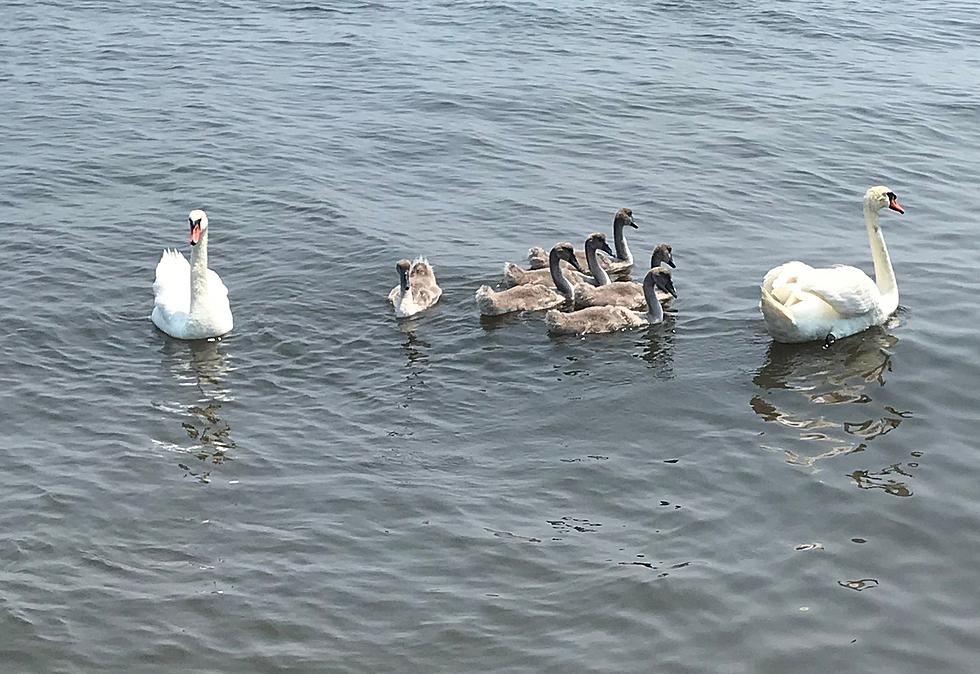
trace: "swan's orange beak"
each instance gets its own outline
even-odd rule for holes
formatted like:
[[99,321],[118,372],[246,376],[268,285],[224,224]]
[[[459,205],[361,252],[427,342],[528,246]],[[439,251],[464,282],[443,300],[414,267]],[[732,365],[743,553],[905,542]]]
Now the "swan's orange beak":
[[201,228],[200,221],[191,224],[191,229],[189,241],[192,246],[197,244],[200,239],[201,233]]
[[891,209],[903,215],[905,211],[898,202],[896,197],[891,197],[889,200],[889,205],[887,206]]

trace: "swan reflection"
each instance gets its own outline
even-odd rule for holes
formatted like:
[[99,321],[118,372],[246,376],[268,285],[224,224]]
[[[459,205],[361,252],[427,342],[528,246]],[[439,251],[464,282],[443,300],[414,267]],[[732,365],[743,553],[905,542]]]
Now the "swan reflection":
[[166,340],[162,348],[163,362],[179,385],[195,390],[193,404],[188,405],[186,399],[174,405],[184,418],[180,426],[193,444],[189,447],[180,447],[181,451],[197,458],[203,465],[193,467],[183,463],[178,464],[186,473],[202,482],[210,482],[210,474],[213,466],[223,464],[236,445],[231,436],[231,427],[222,417],[222,406],[234,400],[227,383],[227,375],[234,369],[226,352],[226,343],[220,340],[179,341],[175,340]]
[[674,379],[674,345],[675,333],[673,328],[674,322],[672,317],[668,314],[665,322],[659,325],[651,326],[646,330],[640,333],[641,337],[635,344],[639,349],[638,357],[645,361],[658,377],[664,379]]
[[[791,431],[797,437],[790,443],[792,447],[769,448],[783,450],[791,463],[814,465],[817,461],[865,449],[869,442],[894,430],[912,413],[887,406],[873,410],[875,391],[885,386],[893,365],[891,350],[899,340],[884,329],[876,328],[836,343],[828,350],[817,344],[791,345],[773,342],[769,347],[765,362],[752,380],[762,390],[751,397],[750,406],[765,422],[774,422]],[[815,443],[807,445],[797,440]]]
[[402,346],[407,358],[407,363],[410,368],[416,366],[421,367],[427,366],[429,362],[427,350],[431,348],[430,343],[418,337],[414,320],[412,319],[406,319],[398,322],[398,326],[405,338]]

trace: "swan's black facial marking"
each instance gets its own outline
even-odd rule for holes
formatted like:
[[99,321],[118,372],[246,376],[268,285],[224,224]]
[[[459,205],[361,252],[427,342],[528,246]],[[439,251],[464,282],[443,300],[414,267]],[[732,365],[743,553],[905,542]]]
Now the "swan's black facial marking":
[[888,208],[897,212],[904,215],[904,209],[899,203],[897,199],[897,195],[893,192],[887,192],[886,196],[888,199]]

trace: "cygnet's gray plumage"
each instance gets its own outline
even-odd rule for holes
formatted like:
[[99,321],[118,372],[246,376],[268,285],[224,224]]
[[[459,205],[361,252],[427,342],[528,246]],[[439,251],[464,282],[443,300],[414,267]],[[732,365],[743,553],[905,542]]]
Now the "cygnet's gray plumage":
[[424,257],[420,257],[411,263],[406,259],[400,260],[396,265],[396,269],[399,275],[399,284],[392,289],[388,296],[388,301],[393,304],[396,317],[401,318],[410,316],[429,308],[437,303],[443,291],[437,284],[433,268]]
[[[537,284],[549,287],[554,284],[548,263],[542,268],[524,270],[514,263],[505,263],[503,278],[503,285],[508,288],[516,286],[531,284]],[[584,272],[582,264],[573,267],[569,261],[562,260],[561,264],[564,272],[573,283],[585,281],[589,278]],[[546,253],[545,256],[548,260],[550,254]]]
[[536,283],[520,285],[498,292],[485,285],[476,290],[475,298],[482,315],[498,315],[520,311],[535,311],[559,306],[572,298],[574,291],[572,284],[564,274],[561,265],[563,260],[571,263],[577,270],[582,271],[574,257],[574,251],[571,243],[558,243],[549,254],[549,272],[553,286],[549,287]]
[[669,270],[664,266],[649,270],[644,279],[643,286],[649,308],[646,312],[638,312],[621,306],[595,306],[566,313],[555,310],[548,311],[545,321],[549,331],[554,334],[584,334],[603,333],[661,323],[663,319],[663,310],[655,295],[658,288],[676,297]]
[[[614,216],[613,229],[615,248],[615,256],[608,258],[604,256],[600,259],[600,263],[607,272],[615,275],[630,271],[635,261],[626,241],[624,228],[628,226],[639,229],[633,217],[632,209],[626,208],[620,208]],[[547,253],[543,248],[535,247],[529,250],[528,255],[529,269],[533,270],[547,267]],[[586,250],[576,250],[576,257],[582,267],[587,265]],[[611,250],[608,255],[613,255]]]
[[[575,290],[574,305],[576,309],[597,306],[618,306],[641,310],[648,307],[643,283],[628,281],[608,282],[608,276],[604,276],[606,282],[593,286],[583,283],[577,284]],[[655,248],[651,257],[651,268],[660,267],[662,263],[675,266],[672,259],[672,248],[664,242]],[[604,235],[594,234],[587,241],[586,251],[590,258],[590,268],[596,276],[598,280],[602,280],[603,270],[594,270],[593,266],[598,267],[598,262],[594,260],[596,244],[594,240],[600,237],[605,245]],[[658,289],[656,295],[659,302],[669,301],[673,295]]]

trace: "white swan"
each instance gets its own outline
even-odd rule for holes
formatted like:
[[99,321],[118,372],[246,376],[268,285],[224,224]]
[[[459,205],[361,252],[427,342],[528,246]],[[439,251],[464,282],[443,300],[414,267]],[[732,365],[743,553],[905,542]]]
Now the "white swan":
[[190,265],[182,254],[176,250],[165,250],[156,268],[156,275],[154,285],[154,308],[150,318],[158,328],[172,337],[189,340],[210,338],[224,335],[233,329],[233,320],[226,287],[216,273],[208,267],[208,218],[203,210],[195,209],[189,213],[190,233],[190,242],[193,247]]
[[[617,274],[628,272],[634,263],[633,255],[628,246],[625,236],[624,227],[629,226],[638,230],[638,226],[634,220],[632,210],[628,208],[620,208],[614,216],[613,229],[614,242],[616,250],[615,257],[601,259],[601,263],[604,269],[610,273]],[[548,260],[548,254],[543,248],[534,247],[528,250],[529,270],[547,268]],[[586,254],[584,250],[576,250],[576,256],[581,266],[587,265]]]
[[572,298],[574,291],[572,284],[563,274],[561,264],[563,260],[571,263],[573,267],[581,271],[574,254],[574,249],[570,243],[559,243],[549,253],[549,270],[554,286],[550,288],[537,283],[519,285],[497,293],[485,284],[476,291],[475,298],[482,315],[499,315],[519,311],[535,311],[559,306]]
[[442,289],[437,285],[433,269],[425,258],[418,257],[413,263],[406,259],[400,260],[396,265],[400,280],[399,285],[392,288],[388,296],[388,301],[394,305],[395,316],[399,318],[409,317],[431,307],[437,303],[442,293]]
[[885,206],[899,213],[905,213],[895,195],[888,187],[878,186],[869,188],[864,197],[864,216],[869,238],[875,273],[875,281],[858,268],[843,265],[816,269],[798,261],[792,261],[770,270],[764,277],[761,288],[760,307],[770,334],[776,341],[791,343],[822,340],[828,345],[835,340],[883,323],[897,309],[899,297],[895,275],[879,224],[879,210]]
[[[589,268],[595,279],[595,285],[580,283],[575,286],[574,305],[576,309],[595,306],[618,306],[641,310],[647,306],[645,290],[642,283],[627,281],[610,282],[608,274],[601,267],[596,254],[597,250],[609,250],[604,234],[594,233],[586,240],[586,252]],[[663,263],[674,267],[671,247],[663,242],[655,248],[652,254],[650,268],[657,268]],[[658,301],[663,302],[670,300],[672,296],[666,292],[657,290]]]
[[545,321],[549,331],[554,334],[579,334],[602,333],[662,323],[664,314],[661,304],[656,297],[658,288],[676,297],[669,270],[665,267],[658,267],[648,271],[644,279],[643,285],[648,307],[647,312],[638,312],[622,306],[596,306],[565,313],[553,309],[546,314]]

